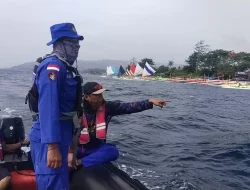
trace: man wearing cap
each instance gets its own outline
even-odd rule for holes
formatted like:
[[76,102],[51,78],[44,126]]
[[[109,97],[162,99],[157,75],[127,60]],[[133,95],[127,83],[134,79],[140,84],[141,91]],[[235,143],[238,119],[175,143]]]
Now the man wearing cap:
[[69,70],[77,59],[80,46],[79,41],[84,39],[83,36],[77,34],[75,27],[72,23],[63,23],[59,24],[56,24],[50,27],[52,39],[47,45],[53,44],[53,50],[51,54],[44,57],[38,67],[36,73],[36,77],[34,83],[36,85],[39,96],[38,103],[38,116],[36,121],[34,121],[29,137],[30,137],[32,159],[36,176],[37,188],[39,190],[64,190],[69,189],[68,174],[68,163],[67,161],[68,149],[72,141],[72,134],[74,126],[72,117],[69,117],[69,113],[75,113],[76,109],[77,89],[77,83],[74,77],[74,73]]
[[[119,155],[118,149],[112,144],[106,143],[106,137],[108,126],[108,124],[113,116],[125,114],[130,114],[140,112],[148,109],[152,109],[154,104],[156,106],[162,107],[166,104],[166,100],[156,99],[149,99],[141,101],[128,103],[122,103],[119,101],[105,101],[102,93],[107,90],[105,89],[99,84],[95,82],[87,82],[83,87],[83,103],[84,107],[81,119],[80,119],[82,128],[81,129],[81,134],[79,140],[79,148],[77,154],[77,165],[81,165],[81,164],[85,167],[89,167],[97,164],[101,164],[118,159]],[[68,157],[69,163],[69,167],[73,167],[71,165],[72,153],[69,153]]]

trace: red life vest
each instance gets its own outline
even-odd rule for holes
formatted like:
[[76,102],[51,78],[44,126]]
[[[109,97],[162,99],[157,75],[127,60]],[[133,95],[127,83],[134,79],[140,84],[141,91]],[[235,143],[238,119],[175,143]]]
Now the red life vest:
[[[96,115],[96,138],[101,139],[106,139],[106,123],[105,119],[106,111],[106,104],[102,104],[98,109]],[[83,127],[83,128],[80,135],[79,142],[81,144],[87,144],[89,141],[90,140],[89,135],[88,125],[87,121],[86,114],[84,113],[81,119],[81,124]]]

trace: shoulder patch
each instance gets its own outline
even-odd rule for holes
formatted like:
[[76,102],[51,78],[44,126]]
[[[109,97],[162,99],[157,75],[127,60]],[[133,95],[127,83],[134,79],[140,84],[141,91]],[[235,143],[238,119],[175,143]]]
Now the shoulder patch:
[[48,70],[60,71],[60,66],[59,66],[55,64],[48,64],[47,69]]
[[50,71],[52,72],[49,72],[49,79],[53,81],[56,79],[56,73],[54,71]]

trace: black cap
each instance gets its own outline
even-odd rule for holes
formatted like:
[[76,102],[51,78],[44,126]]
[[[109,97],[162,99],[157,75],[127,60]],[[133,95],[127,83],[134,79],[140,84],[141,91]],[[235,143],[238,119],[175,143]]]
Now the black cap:
[[83,87],[83,94],[85,95],[96,94],[100,94],[104,92],[105,91],[110,91],[108,90],[103,88],[102,85],[99,84],[95,82],[87,82]]

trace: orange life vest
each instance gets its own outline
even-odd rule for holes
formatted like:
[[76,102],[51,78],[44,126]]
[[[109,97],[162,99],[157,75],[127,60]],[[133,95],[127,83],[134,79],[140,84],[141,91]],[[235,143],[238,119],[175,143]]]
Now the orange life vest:
[[[106,139],[106,123],[105,119],[106,111],[106,104],[102,104],[98,109],[96,115],[96,138],[101,139]],[[86,114],[84,113],[82,116],[81,120],[81,124],[83,128],[82,128],[79,140],[80,145],[81,144],[87,144],[90,140],[88,126]]]

